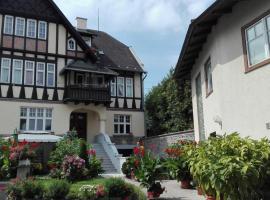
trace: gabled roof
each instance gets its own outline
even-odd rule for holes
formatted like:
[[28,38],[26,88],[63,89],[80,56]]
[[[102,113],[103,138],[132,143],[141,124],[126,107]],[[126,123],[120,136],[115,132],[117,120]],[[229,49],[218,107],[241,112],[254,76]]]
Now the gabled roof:
[[90,49],[80,35],[76,30],[58,7],[54,2],[53,0],[0,0],[0,12],[3,14],[14,14],[18,16],[21,16],[32,17],[35,19],[41,19],[46,20],[57,23],[62,23],[83,50],[86,51],[88,56],[90,56],[90,57],[92,61],[96,61],[96,57],[94,53]]
[[175,71],[175,78],[181,81],[187,78],[190,74],[190,72],[199,54],[202,49],[204,44],[207,40],[208,35],[210,34],[213,26],[217,24],[219,18],[226,14],[231,13],[234,5],[242,1],[248,1],[246,0],[216,0],[209,8],[202,13],[199,17],[192,21],[188,29],[184,43],[181,52]]
[[98,31],[89,29],[83,30],[79,29],[81,30],[78,30],[83,37],[87,36],[87,35],[92,37],[92,47],[96,49],[99,53],[99,58],[98,65],[109,68],[115,70],[123,71],[144,72],[144,71],[142,67],[139,63],[134,55],[130,49],[130,48],[107,33],[102,31]]

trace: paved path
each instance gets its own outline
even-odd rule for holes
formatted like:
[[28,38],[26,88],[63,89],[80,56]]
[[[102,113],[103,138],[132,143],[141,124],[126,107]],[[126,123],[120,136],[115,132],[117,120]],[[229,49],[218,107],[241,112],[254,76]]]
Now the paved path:
[[[166,192],[165,192],[161,195],[160,200],[162,199],[163,200],[204,200],[206,199],[202,196],[197,195],[197,191],[195,190],[185,190],[180,188],[180,184],[175,181],[162,181],[161,184],[166,188]],[[139,186],[139,183],[128,179],[126,179],[126,181],[136,185]],[[145,193],[146,193],[146,189],[143,189]]]

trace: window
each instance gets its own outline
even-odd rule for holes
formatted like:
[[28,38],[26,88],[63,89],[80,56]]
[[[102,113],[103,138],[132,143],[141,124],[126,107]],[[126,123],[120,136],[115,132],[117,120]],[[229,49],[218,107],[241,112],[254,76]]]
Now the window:
[[1,82],[4,83],[9,83],[10,81],[10,74],[11,60],[6,58],[2,58],[1,65]]
[[46,40],[47,36],[47,22],[41,21],[39,21],[38,33],[38,37],[39,39],[43,39]]
[[76,48],[76,44],[74,39],[72,38],[68,40],[68,50],[75,50]]
[[111,81],[111,96],[116,96],[116,78],[114,77]]
[[270,58],[269,48],[270,34],[270,16],[267,16],[262,19],[255,24],[249,27],[245,30],[246,36],[246,41],[248,60],[248,64],[249,66],[253,66],[260,63],[265,60]]
[[34,69],[35,63],[32,61],[25,61],[25,84],[28,85],[33,85],[34,83]]
[[45,63],[41,63],[39,62],[37,63],[36,76],[36,85],[39,86],[44,86],[45,84]]
[[20,130],[23,131],[51,131],[52,129],[52,109],[46,108],[26,108],[24,107],[20,109]]
[[34,38],[36,38],[36,22],[37,24],[36,20],[28,19],[27,22],[27,37]]
[[212,74],[211,60],[210,59],[206,62],[205,67],[205,73],[206,89],[206,94],[208,95],[213,92]]
[[24,36],[25,34],[25,19],[23,18],[16,17],[15,31],[15,35],[20,36]]
[[126,78],[126,97],[133,97],[133,78]]
[[22,84],[22,77],[23,65],[23,61],[21,60],[15,60],[14,58],[13,63],[13,76],[12,76],[13,78],[12,83],[17,84]]
[[114,115],[114,133],[117,134],[129,134],[131,131],[131,116],[127,115]]
[[50,63],[48,64],[47,65],[47,86],[50,87],[54,87],[55,85],[55,65]]
[[12,35],[13,33],[13,23],[14,19],[13,16],[6,15],[5,17],[4,28],[4,34],[7,34]]
[[125,93],[124,88],[124,78],[122,77],[117,77],[117,95],[120,97],[124,97],[124,91]]

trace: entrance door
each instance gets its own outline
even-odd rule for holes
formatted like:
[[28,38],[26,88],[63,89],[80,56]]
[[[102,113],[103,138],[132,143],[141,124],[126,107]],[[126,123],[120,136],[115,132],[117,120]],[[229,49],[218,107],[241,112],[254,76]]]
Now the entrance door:
[[76,84],[77,84],[81,85],[85,83],[85,81],[84,77],[85,79],[84,74],[77,73],[76,76]]
[[70,130],[76,129],[75,130],[77,131],[78,137],[83,139],[87,140],[87,114],[85,113],[71,113],[70,120]]
[[203,104],[202,94],[202,90],[201,75],[199,74],[196,79],[196,90],[197,106],[198,123],[199,130],[199,134],[200,140],[205,140],[205,132],[204,121]]

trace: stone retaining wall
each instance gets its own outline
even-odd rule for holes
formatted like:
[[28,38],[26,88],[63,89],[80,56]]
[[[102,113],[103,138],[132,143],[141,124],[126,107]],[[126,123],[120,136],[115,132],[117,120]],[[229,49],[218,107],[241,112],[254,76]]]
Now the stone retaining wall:
[[193,129],[188,131],[179,132],[175,133],[171,133],[158,136],[150,137],[145,138],[144,141],[145,148],[150,151],[156,156],[162,157],[165,156],[164,150],[170,145],[180,140],[190,140],[194,141],[195,139],[194,133]]

